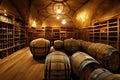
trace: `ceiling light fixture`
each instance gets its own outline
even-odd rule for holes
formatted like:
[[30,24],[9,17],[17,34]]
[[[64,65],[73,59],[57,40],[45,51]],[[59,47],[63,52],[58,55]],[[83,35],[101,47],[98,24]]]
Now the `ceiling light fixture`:
[[59,20],[61,18],[58,16],[55,18]]
[[4,16],[7,16],[7,10],[4,10]]
[[57,9],[56,13],[59,14],[61,14],[62,11],[59,9]]
[[52,0],[52,2],[51,3],[47,5],[46,10],[48,13],[53,15],[58,14],[68,14],[71,10],[71,9],[68,3],[66,2],[69,0]]
[[[66,2],[69,0],[52,0],[52,2],[47,6],[46,10],[49,14],[56,15],[55,17],[57,20],[61,19],[62,21],[61,20],[61,24],[66,24],[67,22],[63,16],[65,16],[70,13],[71,9],[68,3]],[[62,19],[60,18],[64,18]]]
[[57,14],[62,14],[63,10],[63,8],[64,8],[62,3],[55,3],[54,6],[54,12]]
[[4,12],[4,16],[7,16],[6,12],[5,14]]
[[66,24],[66,20],[64,18],[61,23],[64,24]]

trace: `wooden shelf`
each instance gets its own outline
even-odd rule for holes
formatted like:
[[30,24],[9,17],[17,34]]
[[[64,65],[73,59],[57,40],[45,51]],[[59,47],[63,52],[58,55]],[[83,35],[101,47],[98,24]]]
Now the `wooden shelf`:
[[88,40],[94,42],[99,42],[103,43],[108,44],[118,49],[119,51],[120,49],[120,44],[119,46],[120,42],[120,18],[114,18],[106,21],[100,22],[98,22],[93,24],[94,27],[92,28],[88,28],[87,33],[88,31]]
[[31,42],[31,40],[38,38],[45,38],[51,41],[51,46],[53,44],[54,40],[60,40],[58,39],[63,40],[64,40],[68,38],[73,38],[78,39],[79,35],[79,30],[75,29],[76,28],[66,27],[58,27],[60,28],[56,27],[45,27],[44,29],[38,30],[33,29],[35,30],[31,29],[29,29],[29,35],[30,33],[31,37],[29,37],[29,42]]
[[[13,17],[8,17],[7,15],[7,17],[0,15],[0,53],[4,53],[5,54],[4,57],[5,57],[11,54],[15,51],[19,50],[21,48],[17,48],[16,50],[16,46],[19,47],[21,46],[20,44],[26,43],[27,45],[27,38],[24,38],[26,40],[21,42],[21,37],[23,40],[23,37],[26,37],[27,34],[25,33],[28,32],[24,30],[24,34],[21,33],[23,33],[22,30],[23,22],[21,20],[12,18]],[[25,25],[24,28],[26,28]],[[26,45],[23,46],[24,48],[25,46]]]

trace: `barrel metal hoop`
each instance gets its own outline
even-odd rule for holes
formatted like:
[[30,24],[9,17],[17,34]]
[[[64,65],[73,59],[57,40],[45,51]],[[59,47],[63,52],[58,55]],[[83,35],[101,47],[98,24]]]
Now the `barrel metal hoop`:
[[[97,80],[104,80],[105,77],[112,75],[112,73],[110,72],[106,73],[108,72],[102,72],[104,73],[99,75]],[[100,76],[104,75],[103,76],[103,77]]]
[[[69,57],[67,55],[65,59],[65,55],[64,57],[64,61],[65,73],[65,80],[70,80],[70,70],[69,72],[70,69],[69,62],[67,58]],[[67,71],[68,71],[68,72],[67,73]]]
[[106,71],[105,69],[101,70],[103,71],[99,70],[96,71],[97,73],[93,75],[94,74],[91,75],[90,80],[96,80],[98,76]]
[[116,53],[116,50],[112,48],[108,48],[104,51],[103,55],[102,60],[103,65],[107,68],[109,68],[109,63],[110,57],[115,51]]
[[71,57],[71,61],[73,61],[75,57],[79,55],[80,53],[79,52],[81,51],[78,51],[74,53]]
[[[64,76],[65,80],[70,80],[70,73],[69,73],[70,71],[69,71],[70,69],[69,69],[70,66],[69,66],[69,59],[68,59],[68,56],[66,56],[65,54],[62,54],[62,55],[61,54],[53,54],[52,53],[50,54],[46,57],[46,63],[45,64],[48,63],[49,66],[48,66],[49,68],[47,68],[47,70],[48,72],[45,72],[48,73],[46,74],[47,77],[46,77],[46,80],[51,80],[51,72],[55,72],[53,70],[51,70],[51,61],[53,63],[55,62],[56,63],[59,63],[55,61],[52,61],[52,55],[61,55],[61,56],[64,56],[62,57],[63,60],[61,63],[64,63],[64,70],[65,72],[64,73],[65,75],[61,75],[61,76]],[[57,79],[58,75],[54,75],[54,77],[56,77]],[[59,71],[58,69],[57,71]],[[48,60],[48,59],[50,59]],[[49,61],[49,62],[48,61]],[[56,71],[56,70],[55,70]],[[59,76],[60,77],[60,76]]]
[[79,75],[81,75],[83,68],[90,63],[95,63],[100,64],[98,62],[93,59],[87,59],[85,60],[79,64],[78,69],[79,67],[78,72],[79,70]]

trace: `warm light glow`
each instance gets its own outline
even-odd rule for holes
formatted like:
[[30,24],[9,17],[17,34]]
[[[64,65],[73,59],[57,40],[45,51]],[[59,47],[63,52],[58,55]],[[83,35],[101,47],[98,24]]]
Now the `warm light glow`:
[[58,13],[56,14],[61,14],[62,11],[59,9],[58,8],[56,12]]
[[106,32],[106,30],[107,29],[104,28],[100,29],[100,32]]
[[81,12],[81,13],[77,15],[76,19],[79,21],[79,20],[83,21],[81,22],[84,23],[88,16],[87,12],[85,11]]
[[4,16],[7,16],[7,12],[6,14],[7,10],[4,10]]
[[5,14],[4,12],[4,16],[7,16],[6,12]]
[[85,23],[86,17],[86,12],[82,12],[80,16],[80,17],[83,23],[84,21]]
[[64,18],[61,23],[64,24],[66,24],[66,20]]
[[46,22],[42,22],[44,23],[40,26],[44,27],[48,26]]
[[59,15],[58,17],[57,15],[56,19],[60,19]]
[[33,21],[32,26],[32,27],[36,27],[36,21]]

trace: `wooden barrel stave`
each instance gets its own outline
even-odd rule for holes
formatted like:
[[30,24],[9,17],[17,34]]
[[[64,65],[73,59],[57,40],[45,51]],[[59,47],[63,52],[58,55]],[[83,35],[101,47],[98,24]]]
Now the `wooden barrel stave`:
[[46,39],[42,38],[37,38],[39,39],[36,39],[32,41],[31,42],[29,48],[30,46],[30,50],[33,55],[33,57],[44,57],[49,53],[50,47],[50,41]]
[[[101,44],[100,43],[98,44],[96,43],[97,46],[99,47],[96,49],[96,54],[95,57],[100,63],[103,63],[101,62],[102,61],[103,55],[108,54],[104,52],[108,49],[112,48],[112,49],[115,49],[113,47],[105,44]],[[109,54],[109,53],[108,53]]]
[[111,75],[106,77],[104,80],[120,80],[120,74],[113,74]]
[[[113,72],[118,72],[118,71],[120,67],[120,55],[118,51],[114,48],[112,46],[104,45],[106,44],[101,44],[101,45],[98,49],[96,53],[95,59],[100,62],[103,66]],[[115,63],[116,63],[116,64],[115,65]],[[114,64],[114,65],[113,66],[113,64]]]
[[[93,57],[99,62],[106,68],[113,72],[117,72],[119,70],[120,66],[120,54],[116,49],[111,46],[104,44],[98,43],[93,44],[95,45],[90,45],[88,48],[88,53]],[[96,44],[97,47],[95,47]],[[117,64],[114,63],[118,62],[117,63]],[[114,64],[116,65],[113,65]]]
[[[101,60],[104,66],[108,69],[113,72],[115,71],[116,72],[119,70],[120,66],[120,55],[119,54],[115,49],[109,48],[110,49],[106,49],[103,56]],[[113,66],[113,64],[114,64],[114,65]]]
[[98,62],[94,59],[88,55],[82,52],[79,52],[79,51],[75,53],[71,56],[71,63],[72,67],[71,65],[73,74],[74,75],[76,76],[75,79],[86,80],[87,80],[88,76],[92,73],[92,71],[99,67],[100,67]]
[[96,49],[97,51],[98,44],[94,43],[93,43],[89,45],[87,49],[87,53],[88,53],[93,57],[95,58],[96,54]]
[[109,71],[108,70],[103,68],[99,68],[99,69],[94,70],[89,77],[89,79],[87,80],[120,80],[120,74],[114,74]]
[[45,76],[46,80],[61,80],[59,79],[66,80],[70,80],[70,76],[71,72],[70,62],[68,57],[65,53],[58,51],[57,51],[50,53],[46,58],[45,63],[46,67],[45,72]]
[[54,46],[54,49],[58,50],[62,50],[63,48],[63,41],[61,40],[55,40],[54,43],[53,48]]
[[108,71],[108,70],[103,68],[99,68],[99,69],[94,70],[89,77],[89,80],[104,80],[105,77],[111,75],[112,75],[112,73]]
[[78,41],[75,39],[72,38],[64,40],[64,50],[65,48],[66,52],[71,53],[73,53],[79,50],[80,50],[80,45]]
[[85,41],[81,41],[82,50],[85,52],[87,52],[88,47],[93,43],[91,42]]

